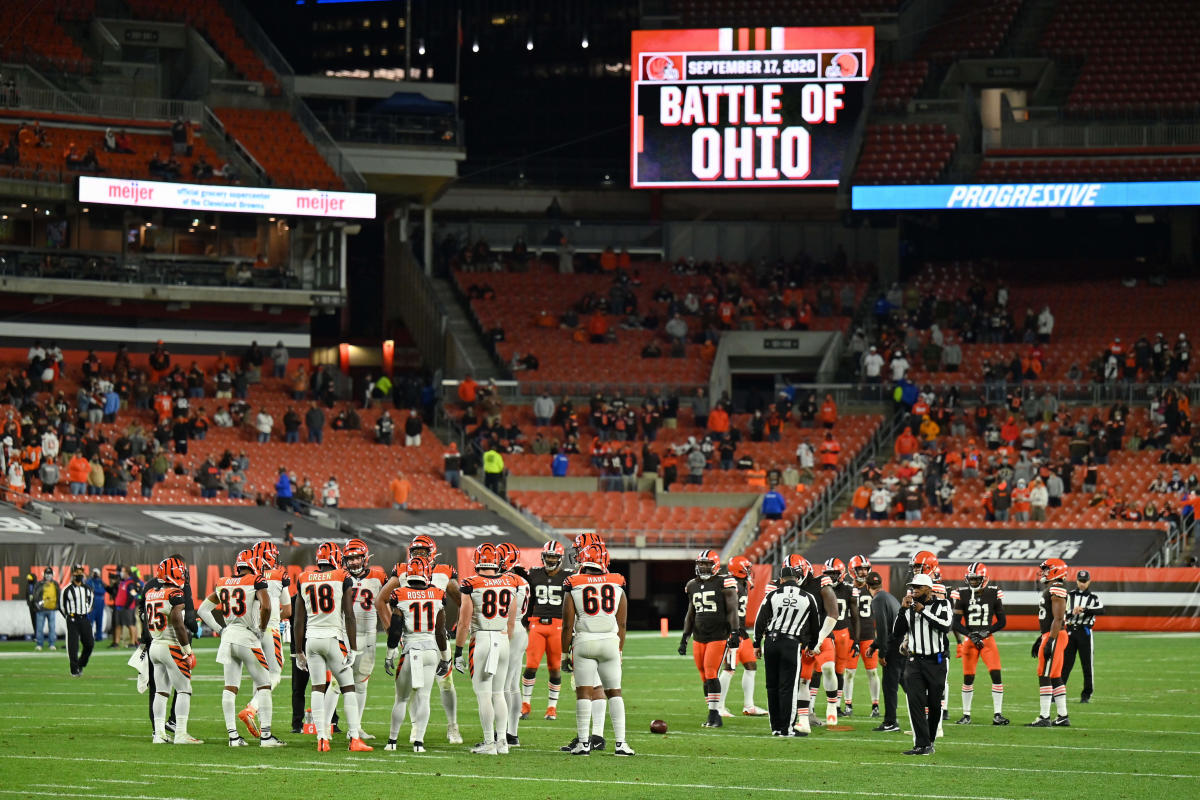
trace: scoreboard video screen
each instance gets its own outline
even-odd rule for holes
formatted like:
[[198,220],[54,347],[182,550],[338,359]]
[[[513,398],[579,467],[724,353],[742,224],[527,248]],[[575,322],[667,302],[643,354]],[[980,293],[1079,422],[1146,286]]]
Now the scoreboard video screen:
[[865,87],[874,69],[874,29],[866,26],[819,28],[738,28],[634,31],[632,35],[631,140],[631,187],[638,188],[837,186],[843,159],[864,102]]

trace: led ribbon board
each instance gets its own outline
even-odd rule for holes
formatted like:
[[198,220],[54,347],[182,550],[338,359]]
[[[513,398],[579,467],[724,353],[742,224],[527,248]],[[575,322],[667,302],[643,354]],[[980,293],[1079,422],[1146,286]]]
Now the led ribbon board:
[[845,153],[863,105],[864,91],[874,67],[874,33],[872,27],[788,28],[779,27],[638,31],[632,33],[631,140],[631,187],[640,188],[707,187],[837,186]]
[[374,219],[376,212],[376,194],[310,190],[278,189],[208,184],[203,185],[81,176],[79,180],[78,199],[82,203],[120,205],[134,207],[175,209],[199,212],[225,212],[324,217],[338,219]]
[[1200,205],[1200,181],[1167,181],[1159,182],[983,184],[937,185],[857,186],[852,188],[852,209],[857,210],[964,210],[1174,206],[1185,205]]

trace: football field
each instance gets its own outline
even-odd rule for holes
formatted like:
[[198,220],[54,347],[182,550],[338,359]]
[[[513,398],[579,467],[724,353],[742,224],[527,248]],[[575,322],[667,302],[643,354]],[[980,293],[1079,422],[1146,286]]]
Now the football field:
[[[130,651],[99,646],[83,678],[69,677],[65,652],[34,653],[32,643],[0,643],[0,796],[230,800],[234,798],[391,798],[402,795],[487,798],[692,798],[715,789],[720,797],[773,797],[793,794],[853,798],[899,797],[1029,799],[1060,797],[1155,798],[1200,796],[1200,695],[1194,666],[1200,662],[1200,636],[1098,633],[1096,695],[1091,704],[1078,705],[1080,678],[1073,674],[1069,688],[1071,729],[1028,729],[1023,726],[1037,715],[1037,685],[1029,649],[1033,633],[1003,633],[998,637],[1005,668],[1005,710],[1013,725],[992,727],[989,679],[981,674],[970,727],[952,724],[960,715],[960,661],[951,661],[950,722],[932,757],[916,758],[900,755],[912,742],[910,734],[873,733],[866,674],[858,672],[855,716],[843,721],[852,731],[815,730],[809,738],[772,738],[765,719],[737,716],[718,731],[700,728],[705,715],[700,683],[691,658],[676,655],[677,635],[630,634],[624,663],[629,739],[638,756],[624,759],[613,757],[611,724],[606,726],[607,750],[576,758],[558,751],[574,734],[574,709],[566,687],[557,722],[544,722],[545,671],[540,671],[532,718],[520,726],[521,747],[501,757],[472,756],[466,749],[481,737],[470,680],[457,674],[460,726],[467,745],[448,746],[436,687],[425,755],[414,755],[407,746],[408,726],[400,731],[401,751],[383,752],[393,693],[379,657],[363,726],[377,737],[373,753],[346,753],[344,737],[336,737],[333,753],[317,754],[313,737],[290,734],[290,686],[287,669],[275,696],[275,733],[289,744],[283,749],[227,748],[220,707],[221,679],[212,638],[198,648],[190,732],[207,743],[194,747],[151,745],[146,695],[136,694],[135,672],[125,664]],[[734,678],[727,704],[737,713],[743,704],[739,680]],[[650,735],[649,722],[658,717],[670,724],[668,735]],[[761,679],[756,688],[756,703],[767,705]],[[239,709],[249,693],[248,678],[240,695]]]

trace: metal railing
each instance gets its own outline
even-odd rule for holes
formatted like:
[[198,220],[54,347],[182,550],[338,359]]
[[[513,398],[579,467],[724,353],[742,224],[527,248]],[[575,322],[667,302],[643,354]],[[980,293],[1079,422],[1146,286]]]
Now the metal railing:
[[8,107],[63,114],[86,115],[104,118],[165,121],[180,118],[197,122],[203,118],[204,104],[198,101],[176,100],[65,92],[54,89],[30,87],[20,90],[19,95]]
[[807,542],[811,531],[818,526],[827,529],[834,519],[834,509],[855,484],[860,471],[869,460],[875,458],[896,437],[904,419],[903,415],[896,415],[881,424],[866,444],[821,492],[805,511],[791,524],[780,538],[768,551],[766,558],[774,564],[782,564],[783,557]]
[[239,170],[245,177],[241,182],[249,182],[255,185],[263,185],[270,182],[270,178],[266,171],[253,155],[233,136],[229,134],[223,123],[208,106],[204,106],[201,121],[201,129],[207,141],[216,148],[220,142],[224,149],[237,163]]
[[[1200,123],[1188,122],[1162,122],[1149,124],[1100,122],[1070,122],[1063,119],[1058,109],[1028,108],[1015,108],[1013,112],[1029,112],[1031,122],[1015,123],[1009,115],[1005,115],[1000,148],[1074,148],[1155,147],[1200,144]],[[1048,117],[1055,121],[1047,124],[1037,124]]]
[[300,97],[292,97],[290,110],[293,116],[320,154],[341,177],[351,191],[365,191],[367,182],[342,151],[326,129]]
[[236,0],[221,0],[222,5],[234,23],[239,32],[264,60],[269,68],[281,78],[293,76],[294,71],[290,64],[255,19],[241,3]]
[[335,140],[342,141],[394,145],[408,145],[459,148],[464,147],[462,121],[452,116],[424,116],[362,113],[358,114],[325,114],[322,122]]

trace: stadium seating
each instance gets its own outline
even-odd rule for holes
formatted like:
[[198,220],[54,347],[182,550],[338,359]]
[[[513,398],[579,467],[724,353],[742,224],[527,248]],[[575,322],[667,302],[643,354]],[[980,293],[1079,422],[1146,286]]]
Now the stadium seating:
[[929,62],[922,60],[917,60],[884,65],[879,68],[879,79],[874,101],[877,109],[884,112],[897,113],[905,111],[907,104],[917,93],[925,83],[929,72]]
[[[665,265],[639,265],[642,286],[634,288],[641,316],[653,311],[660,317],[659,331],[619,329],[620,315],[607,315],[618,342],[594,345],[574,341],[571,331],[558,326],[540,327],[537,319],[543,311],[557,319],[589,291],[606,298],[614,280],[611,274],[582,274],[562,275],[547,265],[534,264],[529,273],[495,273],[455,272],[455,279],[464,293],[470,286],[486,284],[495,289],[496,299],[475,299],[469,304],[482,330],[503,329],[506,338],[497,344],[498,354],[507,362],[514,352],[535,354],[541,365],[536,372],[520,374],[523,380],[578,385],[579,392],[568,386],[556,386],[554,393],[592,394],[589,384],[623,387],[626,394],[641,394],[646,386],[665,384],[691,388],[706,382],[712,365],[699,357],[699,347],[689,345],[687,358],[640,358],[640,353],[649,341],[656,338],[663,344],[661,329],[666,305],[652,300],[656,290],[665,285],[681,297],[690,290],[701,296],[708,279],[703,276],[678,274]],[[812,317],[813,330],[847,330],[850,319],[840,316]],[[747,287],[747,291],[762,308],[766,290]],[[697,334],[698,319],[688,318],[690,333]],[[856,297],[861,297],[866,286],[854,283]],[[843,282],[833,281],[834,292],[839,295]],[[755,324],[762,328],[761,316]]]
[[1082,117],[1126,116],[1194,118],[1200,106],[1200,59],[1193,45],[1200,33],[1200,17],[1192,0],[1111,0],[1102,4],[1085,0],[1063,0],[1042,35],[1041,47],[1047,55],[1066,60],[1082,60],[1082,69],[1067,102],[1067,111]]
[[[5,20],[4,33],[0,40],[0,60],[28,63],[38,67],[66,73],[89,73],[93,64],[63,26],[60,21],[79,21],[88,19],[94,14],[95,0],[50,0],[46,2],[32,3],[22,0],[0,0],[0,19]],[[19,28],[13,29],[9,27],[19,23]]]
[[946,63],[963,58],[978,58],[994,55],[1005,39],[1022,4],[1022,0],[1003,0],[982,4],[974,0],[957,0],[944,13],[940,21],[934,25],[918,49],[918,57],[941,63]]
[[136,18],[164,21],[181,22],[191,25],[204,34],[235,70],[248,80],[262,83],[269,94],[278,94],[280,90],[278,78],[243,38],[219,0],[190,0],[184,4],[167,0],[125,0]]
[[[103,150],[104,130],[96,124],[98,120],[88,120],[89,127],[66,127],[76,119],[66,115],[50,115],[30,113],[10,114],[0,112],[0,119],[6,120],[0,127],[0,136],[6,142],[21,120],[29,124],[37,120],[46,131],[51,147],[24,146],[20,147],[20,162],[14,166],[0,166],[0,176],[52,182],[71,181],[80,172],[66,170],[64,153],[71,143],[75,144],[77,152],[82,155],[90,148],[94,148],[103,171],[99,174],[109,177],[155,179],[150,173],[148,164],[155,152],[165,159],[172,154],[172,144],[168,123],[150,123],[132,120],[110,120],[104,126],[125,130],[131,141],[134,154],[112,153]],[[193,140],[192,156],[176,156],[182,167],[180,180],[193,181],[192,165],[202,157],[215,168],[225,162],[202,138],[196,136]],[[224,178],[212,177],[202,182],[225,183]]]
[[1130,180],[1194,180],[1200,177],[1200,156],[1156,157],[1146,155],[1129,158],[1090,157],[1086,154],[1078,153],[1066,158],[985,158],[975,176],[982,182],[1013,183],[1048,180],[1076,181],[1099,180],[1113,181]]
[[935,182],[948,165],[957,145],[958,136],[948,132],[942,124],[872,124],[868,126],[854,179],[856,184],[915,184]]
[[216,108],[215,112],[228,132],[241,142],[278,185],[318,189],[339,190],[346,188],[344,183],[308,138],[294,118],[287,111],[231,108]]

